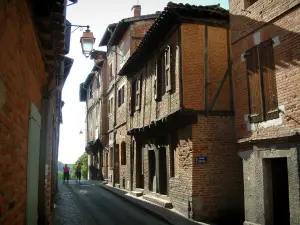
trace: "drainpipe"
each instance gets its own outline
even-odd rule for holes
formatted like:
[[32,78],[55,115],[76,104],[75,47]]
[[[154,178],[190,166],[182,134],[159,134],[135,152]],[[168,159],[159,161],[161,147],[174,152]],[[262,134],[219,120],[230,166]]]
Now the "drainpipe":
[[115,163],[116,141],[116,120],[117,106],[116,101],[117,103],[117,87],[116,82],[118,62],[117,57],[117,48],[116,46],[114,47],[115,53],[115,59],[116,57],[115,64],[115,68],[114,85],[114,119],[113,128],[114,126],[113,135],[113,168],[113,186],[115,186],[115,175],[116,177],[115,170]]
[[[89,132],[88,127],[89,122],[88,117],[88,98],[87,96],[86,107],[86,134],[85,139],[86,145],[87,147],[88,139],[88,130]],[[90,180],[90,167],[91,163],[90,154],[88,154],[88,172],[87,179]]]

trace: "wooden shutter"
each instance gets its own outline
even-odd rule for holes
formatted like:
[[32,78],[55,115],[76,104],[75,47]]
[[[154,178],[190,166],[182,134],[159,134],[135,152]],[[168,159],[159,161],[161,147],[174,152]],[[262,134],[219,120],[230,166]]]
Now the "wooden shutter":
[[162,54],[160,58],[159,70],[160,84],[159,83],[160,91],[160,99],[166,92],[166,88],[165,71],[165,54]]
[[263,92],[264,96],[265,112],[265,119],[267,120],[274,119],[279,117],[278,105],[277,94],[276,82],[275,67],[274,55],[273,46],[273,42],[274,41],[270,40],[269,41],[262,43],[260,49],[261,55],[260,60],[261,58],[261,67],[263,82]]
[[161,89],[160,80],[159,74],[160,76],[159,69],[159,64],[158,60],[156,60],[155,65],[155,75],[154,90],[154,97],[156,101],[159,101],[160,99],[160,93]]
[[171,89],[171,47],[169,46],[168,45],[165,51],[165,62],[164,66],[165,64],[164,70],[165,80],[166,92],[170,91]]
[[123,84],[122,88],[122,92],[121,90],[122,96],[122,102],[121,103],[123,104],[125,100],[125,87]]
[[119,89],[118,92],[118,107],[122,106],[121,105],[121,89]]
[[135,82],[136,87],[135,90],[135,108],[136,110],[140,110],[141,100],[141,81],[142,83],[141,75]]
[[258,57],[258,47],[254,47],[246,52],[246,65],[248,80],[248,85],[249,103],[250,113],[249,117],[251,122],[255,122],[254,123],[263,121],[263,108],[261,82]]
[[129,92],[128,105],[128,109],[130,116],[133,116],[134,110],[133,111],[134,107],[134,94],[135,96],[134,90],[135,82],[131,82],[130,93]]

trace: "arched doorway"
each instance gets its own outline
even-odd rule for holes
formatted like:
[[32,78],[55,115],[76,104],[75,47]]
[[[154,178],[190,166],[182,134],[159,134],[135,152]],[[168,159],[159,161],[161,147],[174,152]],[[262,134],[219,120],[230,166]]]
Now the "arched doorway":
[[[121,150],[120,154],[121,158],[121,166],[124,166],[122,167],[126,166],[127,162],[126,155],[126,143],[123,141],[121,144]],[[126,178],[124,176],[120,179],[122,179],[122,181],[120,185],[121,185],[121,187],[125,189],[126,185]],[[125,170],[123,169],[122,169],[123,171]]]

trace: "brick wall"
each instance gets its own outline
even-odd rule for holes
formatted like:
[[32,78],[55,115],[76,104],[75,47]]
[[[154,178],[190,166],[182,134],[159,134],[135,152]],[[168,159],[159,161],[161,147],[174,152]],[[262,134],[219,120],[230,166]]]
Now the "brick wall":
[[4,225],[15,224],[24,224],[26,211],[26,187],[28,128],[29,102],[35,104],[40,111],[41,104],[41,92],[42,88],[45,83],[46,76],[41,54],[33,28],[33,26],[26,1],[19,1],[12,3],[5,1],[1,1],[0,6],[0,21],[1,25],[0,38],[0,47],[3,54],[0,54],[0,79],[4,84],[6,94],[5,103],[0,109],[0,213],[0,223]]
[[288,0],[284,1],[278,0],[266,1],[262,0],[258,0],[252,5],[246,8],[244,3],[249,0],[231,0],[230,3],[231,25],[232,37],[232,42],[234,43],[240,39],[246,36],[265,24],[266,23],[272,23],[278,19],[276,18],[286,13],[288,13],[288,11],[299,4],[300,2],[299,0]]
[[[193,176],[192,165],[193,156],[192,158],[193,144],[191,141],[192,129],[190,125],[184,128],[177,131],[178,138],[178,142],[174,144],[176,144],[176,148],[178,159],[178,165],[174,165],[178,167],[178,172],[175,177],[170,177],[169,184],[169,196],[172,203],[175,208],[179,211],[186,216],[188,216],[188,206],[190,198],[192,195],[192,180]],[[170,164],[169,165],[169,171],[171,171]],[[168,156],[171,153],[168,151]]]
[[[145,34],[151,26],[155,20],[151,19],[153,20],[145,20],[134,22],[130,27],[130,34],[131,36],[130,47],[131,45],[130,50],[131,54],[134,52],[140,43],[142,39],[141,38],[142,36],[143,38]],[[132,38],[132,37],[136,37],[137,38]]]
[[[300,39],[299,34],[300,30],[300,26],[298,22],[300,19],[300,8],[299,1],[274,1],[268,5],[259,0],[254,5],[249,7],[252,11],[249,15],[241,11],[240,4],[236,1],[231,1],[231,27],[233,27],[232,36],[232,50],[234,66],[233,67],[233,72],[235,84],[235,99],[236,121],[237,138],[242,140],[271,138],[290,135],[300,130],[300,110],[299,97],[300,69],[299,65],[300,59]],[[271,38],[275,38],[274,48],[274,52],[276,68],[275,72],[276,76],[276,81],[278,101],[278,106],[285,113],[281,113],[278,119],[269,121],[266,123],[250,124],[246,119],[249,113],[248,98],[248,89],[246,69],[246,63],[242,55],[247,50],[257,44]],[[288,12],[287,3],[292,8]],[[275,17],[284,12],[283,16]],[[266,6],[263,10],[261,6]]]
[[[243,185],[242,162],[238,156],[235,142],[234,121],[234,117],[226,117],[212,116],[212,117],[198,116],[198,124],[193,125],[191,130],[192,154],[192,179],[193,185],[192,189],[193,203],[192,205],[194,218],[201,221],[209,220],[214,221],[225,222],[229,221],[233,223],[240,218],[242,222],[243,212]],[[196,164],[196,156],[207,156],[208,160],[206,164]]]
[[[183,106],[190,109],[205,110],[205,26],[197,24],[183,24],[181,27],[182,62],[183,66],[182,70],[183,90]],[[207,33],[208,68],[207,75],[208,79],[207,92],[208,93],[207,100],[207,104],[210,106],[224,76],[228,68],[228,58],[227,35],[225,28],[221,28],[208,26]],[[230,95],[229,78],[227,77],[222,90],[214,108],[214,110],[230,111]]]

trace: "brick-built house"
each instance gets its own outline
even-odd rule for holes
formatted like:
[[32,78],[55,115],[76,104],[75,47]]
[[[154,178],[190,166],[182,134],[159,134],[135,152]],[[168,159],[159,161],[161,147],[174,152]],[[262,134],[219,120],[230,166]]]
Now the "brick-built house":
[[74,61],[64,55],[68,53],[70,27],[65,26],[67,22],[65,18],[67,1],[59,0],[52,0],[38,1],[30,0],[8,1],[0,1],[0,22],[1,26],[0,43],[1,52],[0,57],[0,221],[0,225],[39,224],[52,224],[52,214],[57,186],[57,162],[59,135],[59,127],[62,120],[61,109],[64,104],[61,99],[61,91]]
[[222,224],[232,224],[243,219],[243,196],[242,164],[237,154],[235,143],[233,94],[231,70],[229,20],[229,12],[218,5],[206,6],[197,6],[169,3],[151,27],[135,51],[120,70],[119,75],[126,76],[128,80],[127,91],[127,107],[128,111],[127,122],[127,132],[131,137],[128,144],[130,151],[130,159],[132,163],[133,190],[143,189],[144,198],[168,207],[173,207],[188,217],[200,221],[218,222]]
[[284,224],[300,224],[300,189],[299,185],[300,157],[300,139],[299,135],[300,127],[300,29],[299,23],[300,19],[300,0],[284,1],[276,0],[272,1],[256,0],[230,0],[230,6],[232,37],[233,71],[235,86],[235,95],[236,131],[239,154],[243,161],[244,174],[245,218],[244,224],[263,224],[267,225]]
[[[107,46],[107,75],[108,83],[106,92],[107,110],[107,126],[108,142],[106,147],[109,152],[109,159],[104,156],[104,169],[106,170],[108,162],[108,182],[116,186],[129,189],[130,184],[129,169],[129,149],[126,145],[130,139],[126,134],[126,117],[127,107],[125,103],[127,98],[127,78],[118,76],[118,73],[126,61],[135,50],[146,32],[157,17],[159,13],[147,15],[141,15],[141,5],[136,5],[132,7],[134,17],[123,19],[117,24],[109,25],[98,46]],[[106,152],[103,153],[107,156]]]
[[103,148],[106,144],[106,132],[105,121],[101,121],[105,118],[106,109],[104,101],[104,96],[106,88],[106,77],[105,77],[107,64],[106,59],[106,52],[100,51],[92,51],[91,57],[95,62],[94,66],[84,82],[80,84],[80,102],[86,102],[86,147],[85,149],[88,154],[88,179],[94,180],[99,179],[103,179],[101,164],[101,159]]

